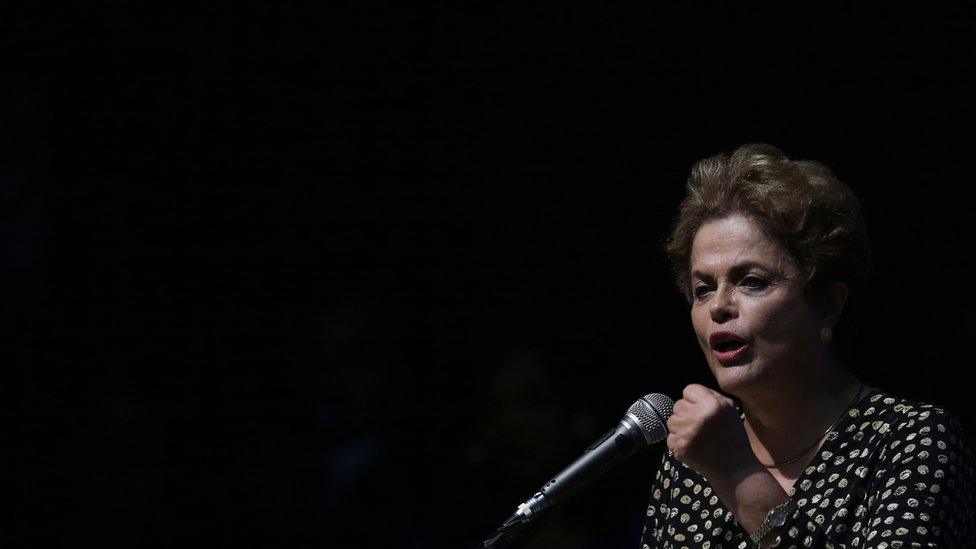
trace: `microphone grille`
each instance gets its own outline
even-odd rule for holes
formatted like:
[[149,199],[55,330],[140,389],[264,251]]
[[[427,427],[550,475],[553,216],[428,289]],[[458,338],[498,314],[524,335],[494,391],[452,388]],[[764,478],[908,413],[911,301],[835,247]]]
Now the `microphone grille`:
[[646,394],[629,408],[628,412],[639,420],[650,445],[666,438],[668,432],[665,424],[668,418],[672,415],[674,402],[668,396],[658,393]]

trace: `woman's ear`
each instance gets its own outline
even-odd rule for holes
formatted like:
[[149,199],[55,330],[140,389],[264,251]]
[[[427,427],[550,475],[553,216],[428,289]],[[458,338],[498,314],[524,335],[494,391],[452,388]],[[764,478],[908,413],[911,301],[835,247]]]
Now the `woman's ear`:
[[822,302],[823,304],[822,319],[832,327],[838,323],[849,294],[848,284],[838,281],[832,283],[825,289]]

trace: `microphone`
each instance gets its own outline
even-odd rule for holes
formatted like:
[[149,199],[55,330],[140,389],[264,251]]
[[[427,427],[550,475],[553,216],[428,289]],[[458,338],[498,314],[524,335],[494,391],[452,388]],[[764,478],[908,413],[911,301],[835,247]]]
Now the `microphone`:
[[529,527],[541,522],[539,518],[548,510],[569,499],[618,463],[632,454],[664,439],[668,433],[665,421],[672,415],[674,402],[668,396],[658,393],[646,395],[635,402],[616,426],[587,448],[582,456],[548,482],[528,500],[520,504],[514,514],[510,517],[487,539],[482,542],[480,548],[499,548],[512,547],[517,543],[525,543],[534,531]]

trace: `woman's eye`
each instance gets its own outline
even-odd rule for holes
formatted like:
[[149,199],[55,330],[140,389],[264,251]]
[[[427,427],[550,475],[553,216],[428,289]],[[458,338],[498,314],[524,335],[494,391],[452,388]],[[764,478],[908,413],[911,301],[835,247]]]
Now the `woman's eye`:
[[710,290],[707,286],[699,286],[694,289],[693,294],[696,299],[703,299]]
[[754,276],[750,276],[743,279],[742,285],[748,288],[758,290],[764,289],[768,286],[768,282],[761,278]]

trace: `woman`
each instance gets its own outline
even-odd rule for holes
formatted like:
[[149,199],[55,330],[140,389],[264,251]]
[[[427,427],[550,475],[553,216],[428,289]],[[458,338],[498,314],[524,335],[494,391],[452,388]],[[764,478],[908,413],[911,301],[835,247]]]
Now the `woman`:
[[721,392],[699,385],[686,386],[668,422],[667,449],[654,481],[642,541],[644,547],[894,547],[973,546],[972,462],[958,421],[943,408],[895,397],[861,381],[844,365],[870,264],[870,253],[859,203],[851,191],[820,163],[791,161],[770,145],[754,144],[699,162],[691,171],[684,200],[667,247],[677,284],[690,303],[693,328]]

